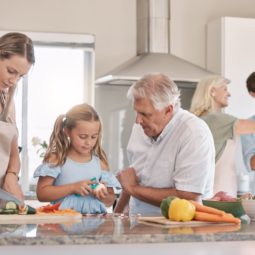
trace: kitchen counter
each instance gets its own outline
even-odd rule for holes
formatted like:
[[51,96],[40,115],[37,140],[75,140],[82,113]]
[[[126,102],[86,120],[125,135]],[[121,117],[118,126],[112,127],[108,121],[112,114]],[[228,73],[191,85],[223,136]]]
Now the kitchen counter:
[[[94,254],[99,254],[101,249],[104,255],[109,254],[119,254],[121,248],[122,255],[135,253],[146,251],[146,254],[156,254],[156,249],[161,249],[160,255],[164,254],[168,254],[169,249],[174,249],[176,254],[187,254],[187,249],[191,249],[188,254],[196,254],[197,249],[201,250],[205,249],[206,253],[201,254],[221,254],[221,250],[225,254],[254,254],[255,244],[255,221],[249,224],[233,225],[216,225],[189,227],[168,227],[160,225],[148,224],[139,223],[136,217],[129,217],[122,215],[115,215],[109,214],[105,216],[91,216],[83,217],[79,222],[70,222],[58,224],[0,224],[0,252],[10,252],[15,255],[15,251],[20,255],[24,250],[24,254],[46,254],[55,254],[57,250],[52,247],[58,247],[62,254],[72,254],[75,250],[75,255],[84,254],[84,249],[89,250]],[[44,249],[43,253],[40,252],[42,245]]]

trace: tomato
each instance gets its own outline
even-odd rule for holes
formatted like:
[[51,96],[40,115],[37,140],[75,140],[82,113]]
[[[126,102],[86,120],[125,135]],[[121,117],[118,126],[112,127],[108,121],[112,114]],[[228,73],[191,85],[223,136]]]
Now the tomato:
[[59,209],[59,207],[61,204],[61,202],[58,202],[58,203],[51,205],[53,204],[49,204],[45,206],[40,207],[39,210],[41,212],[49,213],[50,212],[54,212],[54,211]]

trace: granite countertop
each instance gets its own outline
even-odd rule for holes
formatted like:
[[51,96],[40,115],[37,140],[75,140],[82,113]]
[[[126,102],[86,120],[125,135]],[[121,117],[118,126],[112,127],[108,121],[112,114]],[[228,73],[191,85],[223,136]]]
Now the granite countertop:
[[189,227],[169,227],[158,225],[145,224],[137,222],[137,217],[128,217],[123,215],[109,214],[104,216],[85,216],[80,221],[57,224],[44,223],[42,224],[0,224],[0,246],[13,245],[11,246],[20,245],[71,245],[104,244],[152,243],[208,242],[237,241],[255,241],[255,221],[249,224],[233,225],[217,225]]

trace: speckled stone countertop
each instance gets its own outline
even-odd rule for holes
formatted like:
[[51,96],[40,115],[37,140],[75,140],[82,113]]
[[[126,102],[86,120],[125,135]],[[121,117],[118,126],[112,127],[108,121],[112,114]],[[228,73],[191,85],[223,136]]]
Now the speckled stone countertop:
[[218,225],[187,227],[169,227],[158,225],[154,225],[139,223],[136,217],[129,217],[121,215],[115,215],[109,214],[105,216],[90,216],[83,217],[80,221],[57,224],[52,223],[42,224],[0,224],[0,246],[13,245],[11,246],[20,245],[26,246],[31,245],[71,245],[104,244],[152,243],[208,242],[237,241],[255,241],[255,221],[249,224],[233,225]]

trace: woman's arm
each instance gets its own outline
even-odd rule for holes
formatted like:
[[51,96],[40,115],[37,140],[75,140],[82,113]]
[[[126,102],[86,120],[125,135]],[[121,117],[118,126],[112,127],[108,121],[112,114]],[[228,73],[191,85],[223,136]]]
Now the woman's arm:
[[243,119],[239,119],[235,124],[234,128],[234,132],[237,134],[250,134],[255,133],[255,121],[253,120]]
[[11,144],[11,150],[9,162],[6,172],[3,185],[3,189],[12,194],[19,199],[23,201],[24,200],[24,196],[20,186],[18,182],[18,176],[20,169],[20,160],[19,155],[17,138],[14,138]]
[[69,184],[64,185],[56,186],[53,185],[55,179],[53,177],[47,176],[40,176],[37,185],[37,191],[36,189],[38,200],[44,202],[50,202],[67,196],[73,194],[78,194],[82,196],[86,196],[92,192],[90,185],[93,183],[89,180],[87,180]]

